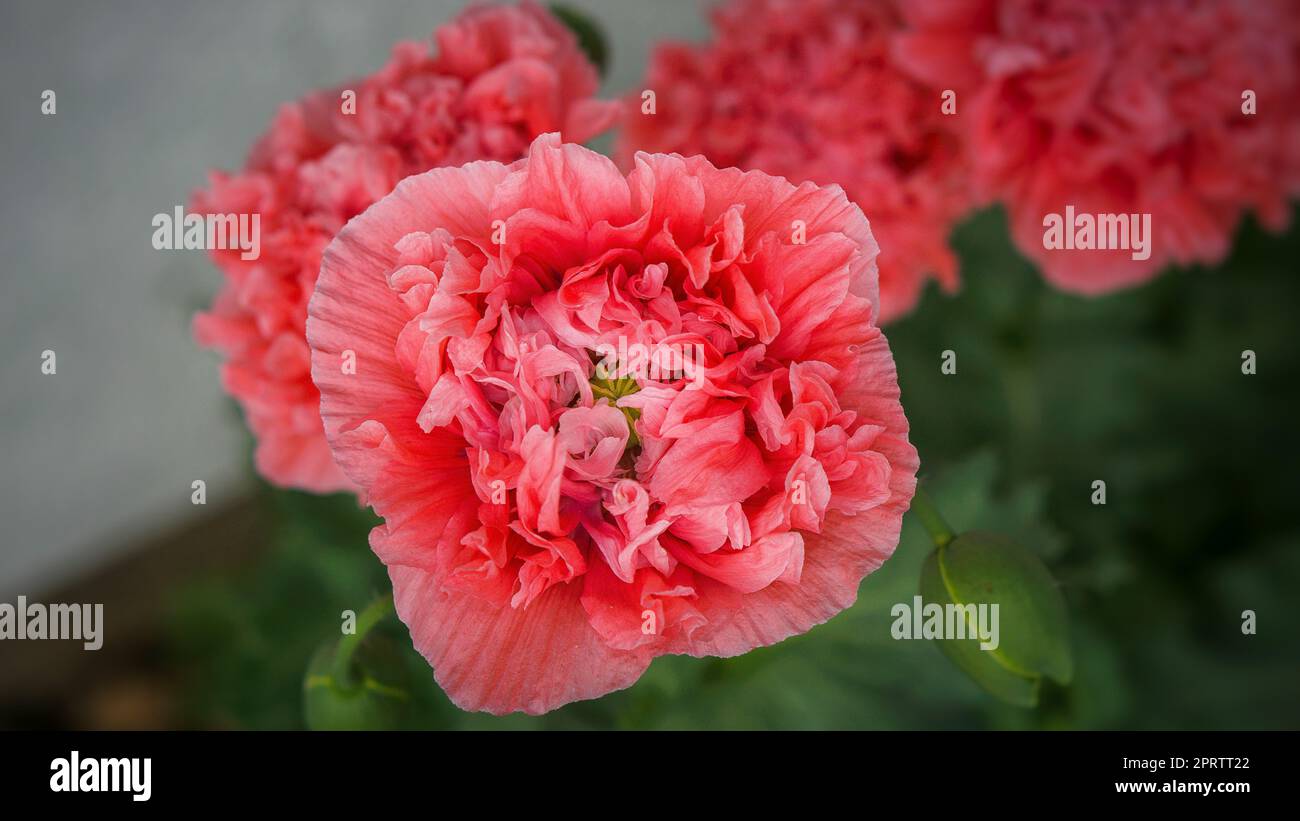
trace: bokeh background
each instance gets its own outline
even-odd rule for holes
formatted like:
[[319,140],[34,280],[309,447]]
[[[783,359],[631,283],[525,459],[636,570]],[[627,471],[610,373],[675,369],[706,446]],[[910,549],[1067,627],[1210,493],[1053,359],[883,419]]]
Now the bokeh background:
[[[221,277],[201,252],[157,252],[150,246],[152,216],[185,202],[210,167],[235,168],[281,102],[377,68],[395,40],[422,37],[461,8],[460,2],[33,2],[8,2],[0,12],[0,91],[3,95],[0,308],[0,483],[0,600],[104,602],[106,646],[90,654],[72,642],[0,642],[0,727],[114,727],[291,728],[303,726],[303,674],[313,651],[337,634],[341,610],[359,610],[388,587],[383,569],[365,545],[373,517],[352,500],[272,490],[256,480],[238,409],[219,391],[216,356],[191,342],[189,317],[215,294]],[[1222,267],[1172,271],[1140,288],[1093,300],[1053,292],[1011,246],[1002,213],[992,209],[973,216],[956,230],[965,286],[954,298],[931,289],[912,316],[887,328],[929,490],[954,527],[1001,529],[1038,552],[1061,582],[1069,608],[1077,673],[1070,688],[1049,687],[1034,711],[1002,705],[978,689],[928,642],[890,639],[890,607],[913,596],[930,543],[909,515],[897,555],[861,585],[858,605],[808,634],[733,660],[660,658],[634,688],[537,718],[467,715],[447,703],[395,619],[386,623],[410,695],[402,726],[474,728],[1300,728],[1300,525],[1296,465],[1300,229],[1275,237],[1247,222]],[[636,89],[653,42],[705,37],[705,21],[696,0],[574,0],[605,32],[611,58],[604,96]],[[44,349],[58,352],[58,375],[39,372]],[[207,506],[189,503],[194,479],[208,483]],[[40,114],[40,94],[58,92],[57,115]],[[944,350],[957,352],[957,374],[939,371]],[[1107,482],[1107,505],[1089,501],[1097,478]],[[1257,634],[1242,635],[1241,614],[1256,612]],[[1258,355],[1257,374],[1240,371],[1246,349]]]

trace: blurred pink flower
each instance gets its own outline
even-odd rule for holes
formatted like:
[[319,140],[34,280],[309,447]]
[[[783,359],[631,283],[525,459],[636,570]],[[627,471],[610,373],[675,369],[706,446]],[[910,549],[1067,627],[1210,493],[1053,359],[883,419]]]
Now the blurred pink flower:
[[880,244],[881,321],[887,322],[912,310],[927,278],[933,276],[949,291],[958,285],[958,264],[946,241],[952,225],[969,208],[965,156],[951,116],[941,112],[941,88],[929,88],[897,69],[891,51],[891,40],[902,24],[893,0],[731,0],[713,10],[714,40],[706,45],[667,43],[656,48],[643,88],[656,92],[655,113],[643,113],[640,91],[629,99],[621,150],[625,157],[635,150],[704,155],[719,166],[735,166],[822,184],[840,184],[865,213]]
[[[619,104],[594,100],[598,77],[563,24],[530,0],[515,6],[474,6],[433,33],[437,49],[416,41],[397,43],[389,63],[372,75],[283,106],[252,151],[242,173],[212,173],[209,187],[195,194],[191,208],[196,213],[260,213],[262,234],[260,258],[244,261],[237,250],[211,253],[227,279],[211,310],[195,317],[194,330],[199,343],[219,349],[226,357],[222,370],[224,386],[241,404],[257,441],[256,466],[274,484],[319,492],[349,489],[351,485],[332,460],[321,428],[318,393],[309,376],[309,354],[304,334],[307,303],[317,278],[323,248],[348,220],[387,193],[405,176],[435,167],[482,159],[512,161],[522,156],[535,136],[561,130],[565,139],[583,141],[614,124]],[[355,105],[343,95],[354,91]]]
[[[1005,204],[1017,246],[1059,287],[1082,293],[1099,293],[1145,281],[1169,264],[1216,263],[1224,259],[1239,219],[1250,210],[1270,229],[1282,229],[1289,219],[1289,199],[1300,192],[1300,71],[1295,3],[1282,0],[1042,0],[921,0],[903,5],[910,29],[898,37],[898,61],[926,82],[958,88],[966,112],[978,195]],[[1069,205],[1078,213],[1151,214],[1150,257],[1136,260],[1129,250],[1046,250],[1044,240],[1044,217],[1063,214]],[[1258,113],[1242,113],[1246,90],[1254,92]]]
[[[600,155],[548,134],[512,166],[482,161],[412,176],[344,228],[327,249],[306,325],[326,434],[338,462],[385,521],[371,533],[371,547],[389,568],[398,612],[450,698],[464,709],[536,713],[631,685],[660,653],[730,656],[801,633],[852,604],[861,579],[892,554],[915,487],[916,462],[887,341],[877,326],[876,244],[861,211],[837,189],[794,184],[763,173],[716,168],[703,158],[637,154],[627,177]],[[664,352],[689,351],[697,367],[646,368],[638,348],[658,362]],[[343,373],[339,360],[349,349],[357,355],[356,374]],[[791,239],[797,221],[806,223],[806,244]]]

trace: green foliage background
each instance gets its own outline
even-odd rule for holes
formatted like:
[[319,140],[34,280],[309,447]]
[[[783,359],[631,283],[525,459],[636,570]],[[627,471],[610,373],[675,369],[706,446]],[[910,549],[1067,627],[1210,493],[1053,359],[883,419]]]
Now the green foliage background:
[[[661,657],[633,688],[536,718],[462,713],[446,700],[395,618],[384,627],[404,650],[410,696],[407,726],[425,728],[1300,728],[1300,625],[1294,591],[1300,589],[1300,544],[1294,466],[1300,438],[1296,407],[1300,362],[1295,330],[1299,230],[1278,238],[1244,225],[1231,258],[1219,268],[1170,271],[1143,287],[1092,300],[1055,292],[1011,247],[1003,214],[987,210],[955,233],[965,284],[956,297],[929,291],[915,314],[886,329],[899,366],[903,398],[931,494],[955,529],[1001,530],[1039,553],[1062,584],[1070,613],[1076,673],[1070,688],[1050,686],[1034,711],[1001,705],[978,689],[928,642],[892,640],[890,607],[916,593],[920,567],[933,545],[910,513],[895,557],[862,583],[857,605],[806,634],[732,660]],[[186,719],[195,726],[275,728],[302,727],[302,675],[315,648],[338,635],[342,609],[360,610],[389,583],[365,541],[374,518],[346,496],[323,498],[265,490],[275,526],[274,549],[245,574],[200,581],[175,597],[173,660],[186,679]],[[1257,613],[1257,635],[1242,635],[1241,614],[1249,608]],[[1248,348],[1258,356],[1258,374],[1242,375],[1241,355]],[[940,374],[942,351],[957,352],[957,374]],[[1107,505],[1090,504],[1095,479],[1107,482]]]

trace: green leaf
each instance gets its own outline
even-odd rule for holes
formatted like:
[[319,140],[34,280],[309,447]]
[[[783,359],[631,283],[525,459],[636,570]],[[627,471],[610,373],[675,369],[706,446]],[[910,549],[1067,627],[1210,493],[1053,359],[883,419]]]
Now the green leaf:
[[997,647],[982,649],[978,638],[939,640],[940,649],[991,694],[1016,705],[1036,706],[1039,681],[1045,676],[1065,685],[1072,679],[1073,670],[1065,605],[1056,582],[1041,561],[1034,554],[1004,536],[991,532],[973,531],[957,536],[947,547],[932,553],[922,571],[921,590],[924,600],[945,605],[997,605]]
[[575,34],[579,45],[597,69],[601,77],[605,76],[608,65],[608,50],[605,37],[601,28],[591,17],[567,4],[554,2],[550,7],[555,16]]
[[339,643],[333,642],[321,647],[313,658],[304,681],[304,712],[307,726],[312,730],[398,729],[407,726],[411,695],[406,679],[406,669],[397,645],[383,634],[372,634],[365,639],[353,658],[352,683],[341,682],[335,674],[335,657]]
[[[1039,676],[1022,676],[1008,669],[989,651],[982,650],[978,639],[952,640],[937,640],[938,646],[948,658],[990,694],[1005,702],[1022,707],[1036,707],[1038,702]],[[938,561],[939,552],[935,550],[927,559],[922,569],[920,591],[923,601],[943,606],[956,603],[944,584]]]
[[943,574],[945,585],[958,603],[999,603],[1001,644],[993,653],[1010,669],[1046,675],[1062,684],[1069,684],[1072,669],[1065,604],[1056,581],[1046,567],[1034,554],[999,533],[973,531],[959,535],[939,557],[939,567]]

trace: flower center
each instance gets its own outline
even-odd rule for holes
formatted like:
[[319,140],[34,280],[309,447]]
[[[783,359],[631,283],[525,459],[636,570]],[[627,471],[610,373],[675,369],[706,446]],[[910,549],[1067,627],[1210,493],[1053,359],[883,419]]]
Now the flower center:
[[616,379],[595,376],[589,380],[595,397],[608,399],[610,404],[618,408],[626,417],[629,430],[629,437],[627,449],[624,455],[633,454],[633,448],[639,448],[640,443],[633,423],[641,416],[639,408],[617,407],[617,399],[639,392],[639,385],[634,378],[629,376]]

